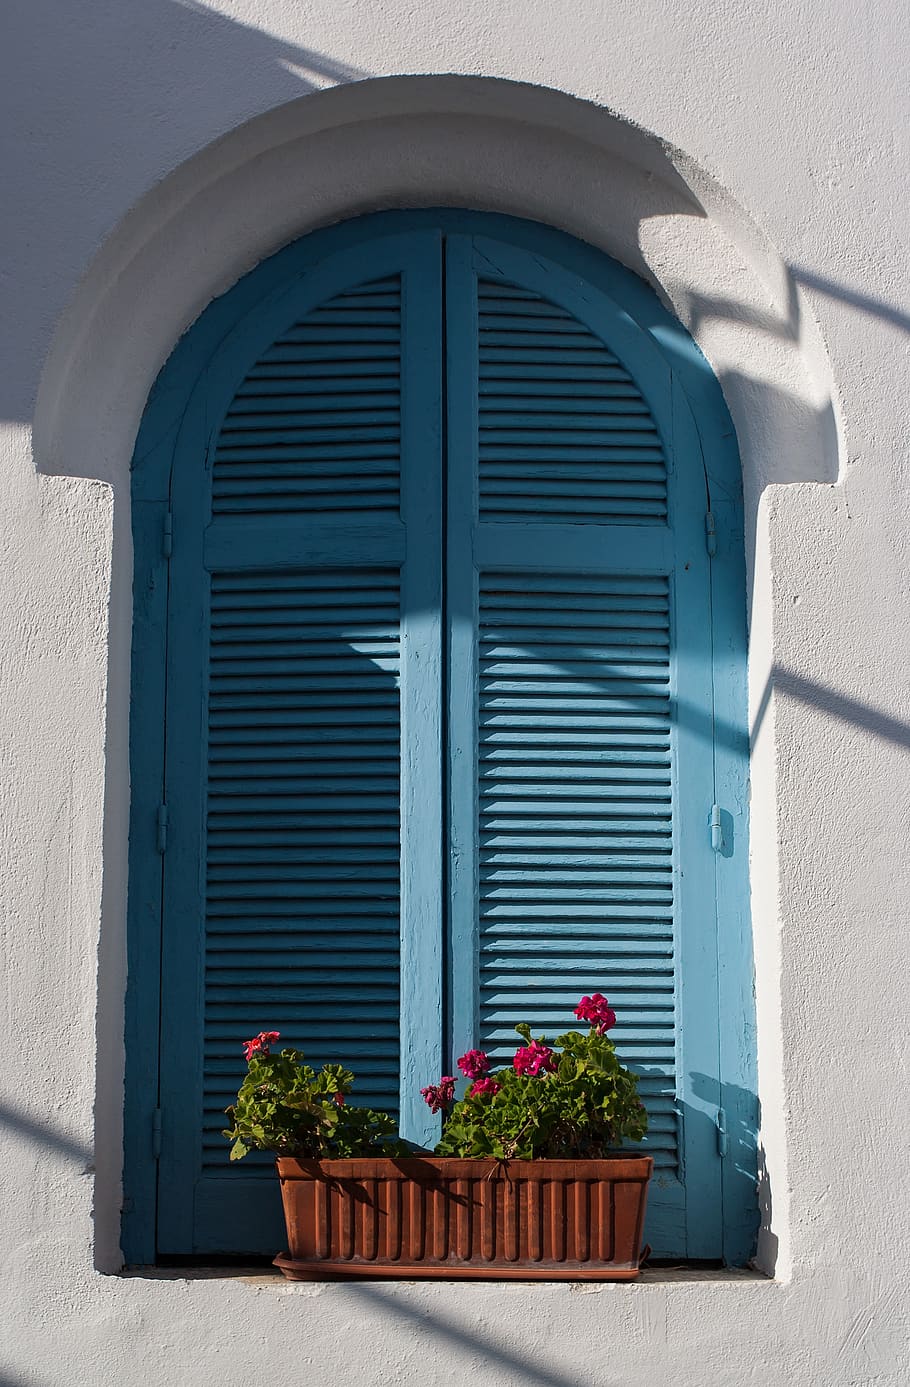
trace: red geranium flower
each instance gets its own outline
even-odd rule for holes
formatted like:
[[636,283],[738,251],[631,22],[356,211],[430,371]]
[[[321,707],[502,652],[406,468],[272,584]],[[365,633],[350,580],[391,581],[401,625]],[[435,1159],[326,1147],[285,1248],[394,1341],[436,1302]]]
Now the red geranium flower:
[[597,1032],[602,1035],[616,1023],[616,1013],[602,994],[596,993],[590,996],[583,996],[575,1010],[575,1015],[579,1020],[588,1021]]
[[532,1040],[529,1046],[520,1048],[516,1052],[513,1061],[513,1067],[518,1074],[534,1077],[556,1070],[556,1062],[551,1049],[537,1040]]
[[453,1102],[456,1079],[452,1076],[443,1076],[437,1085],[431,1085],[421,1089],[421,1094],[433,1113],[441,1111]]
[[470,1079],[478,1079],[487,1073],[490,1067],[490,1061],[487,1055],[480,1049],[471,1049],[457,1060],[457,1064],[464,1076]]
[[266,1056],[270,1053],[270,1046],[280,1038],[280,1033],[276,1031],[263,1031],[251,1040],[243,1042],[244,1057],[248,1063],[256,1053]]

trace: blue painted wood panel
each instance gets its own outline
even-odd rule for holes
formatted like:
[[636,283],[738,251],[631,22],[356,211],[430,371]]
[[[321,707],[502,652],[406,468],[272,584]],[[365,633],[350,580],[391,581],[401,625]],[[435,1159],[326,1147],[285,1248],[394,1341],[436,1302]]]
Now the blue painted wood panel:
[[[610,297],[578,283],[560,266],[489,238],[447,237],[450,497],[448,565],[451,671],[453,884],[451,965],[453,1053],[478,1041],[504,1060],[515,1044],[510,1025],[523,1018],[551,1038],[570,1025],[579,995],[601,989],[618,1009],[617,1045],[638,1073],[651,1122],[647,1144],[657,1161],[647,1235],[657,1255],[710,1256],[721,1226],[721,1164],[695,1105],[702,1100],[686,1065],[709,1066],[716,1035],[715,926],[703,903],[713,897],[714,856],[702,823],[715,789],[710,756],[712,709],[709,559],[704,544],[704,494],[698,438],[677,406],[667,365],[648,337]],[[616,390],[638,410],[614,429]],[[487,402],[491,384],[507,408],[491,423]],[[576,408],[576,371],[587,390],[584,411]]]
[[[165,790],[170,839],[164,861],[161,1096],[162,1130],[157,1238],[159,1252],[266,1251],[280,1237],[271,1161],[264,1154],[232,1167],[220,1128],[244,1068],[239,1042],[266,1027],[317,1065],[332,1059],[356,1068],[359,1099],[407,1118],[416,1106],[409,1086],[401,1103],[401,1074],[422,1073],[440,1063],[440,949],[440,832],[413,804],[441,775],[438,737],[440,546],[423,523],[440,515],[441,462],[429,455],[438,416],[438,240],[394,238],[369,263],[347,254],[321,265],[279,309],[286,325],[235,385],[232,341],[189,406],[176,453],[172,500],[176,540],[171,561]],[[214,381],[231,393],[223,413],[213,406]],[[420,749],[421,764],[403,752],[403,737]],[[281,380],[280,410],[268,391]],[[210,442],[198,425],[214,418]]]

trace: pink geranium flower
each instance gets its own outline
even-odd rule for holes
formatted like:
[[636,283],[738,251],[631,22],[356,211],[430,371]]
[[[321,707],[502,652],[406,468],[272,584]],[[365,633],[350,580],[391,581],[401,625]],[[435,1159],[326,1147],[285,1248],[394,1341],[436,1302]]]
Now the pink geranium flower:
[[464,1076],[470,1079],[478,1079],[487,1073],[490,1067],[490,1061],[487,1055],[480,1049],[471,1049],[457,1060],[457,1064]]
[[616,1013],[602,994],[596,993],[590,996],[583,996],[575,1010],[575,1015],[579,1020],[588,1021],[597,1032],[602,1035],[616,1023]]
[[500,1091],[501,1085],[492,1077],[482,1077],[477,1079],[471,1086],[468,1091],[468,1096],[485,1095],[493,1096]]
[[252,1039],[242,1043],[246,1061],[249,1062],[256,1053],[266,1056],[270,1053],[270,1046],[279,1040],[281,1034],[276,1031],[263,1031]]
[[556,1070],[556,1062],[551,1049],[537,1040],[532,1040],[529,1045],[518,1049],[513,1060],[513,1066],[517,1074],[534,1077]]

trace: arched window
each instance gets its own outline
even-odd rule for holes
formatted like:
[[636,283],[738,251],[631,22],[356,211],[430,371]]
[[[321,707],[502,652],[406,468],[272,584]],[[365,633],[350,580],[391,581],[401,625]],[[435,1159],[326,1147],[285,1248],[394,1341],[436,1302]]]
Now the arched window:
[[135,590],[125,1244],[130,1261],[161,1255],[272,1251],[282,1242],[277,1190],[266,1159],[230,1168],[220,1128],[243,1069],[239,1041],[261,1029],[276,1029],[315,1063],[338,1059],[356,1070],[361,1098],[398,1113],[405,1136],[432,1144],[435,1132],[418,1090],[475,1043],[505,1055],[516,1018],[552,1035],[565,1028],[581,992],[603,990],[618,1010],[617,1043],[640,1074],[656,1164],[647,1234],[658,1256],[737,1258],[748,1253],[754,1204],[754,1143],[747,938],[744,569],[735,446],[718,387],[698,352],[641,281],[593,250],[535,225],[467,212],[379,214],[311,235],[262,265],[202,315],[162,372],[143,419],[134,462]]

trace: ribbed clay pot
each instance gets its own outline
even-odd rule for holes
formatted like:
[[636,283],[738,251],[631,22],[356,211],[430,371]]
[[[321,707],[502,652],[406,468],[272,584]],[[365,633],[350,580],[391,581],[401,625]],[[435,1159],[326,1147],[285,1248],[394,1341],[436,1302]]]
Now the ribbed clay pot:
[[376,1277],[501,1279],[632,1280],[638,1275],[648,1182],[654,1165],[650,1156],[622,1155],[605,1159],[509,1161],[428,1157],[317,1160],[277,1159],[290,1250],[274,1260],[287,1278],[297,1280]]

